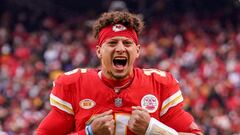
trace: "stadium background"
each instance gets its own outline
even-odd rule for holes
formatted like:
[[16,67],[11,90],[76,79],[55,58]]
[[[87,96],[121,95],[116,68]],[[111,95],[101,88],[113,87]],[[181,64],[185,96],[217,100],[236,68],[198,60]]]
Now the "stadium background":
[[98,67],[99,63],[95,55],[95,41],[91,34],[91,26],[95,18],[103,12],[110,10],[127,10],[138,14],[146,21],[145,30],[140,38],[140,42],[142,45],[142,55],[136,64],[141,67],[147,68],[151,67],[169,71],[180,81],[185,101],[185,109],[192,113],[196,120],[203,130],[206,135],[240,135],[240,0],[163,0],[159,1],[153,0],[130,0],[123,2],[96,0],[87,1],[67,0],[1,0],[0,9],[0,49],[1,53],[0,60],[0,135],[28,135],[33,134],[41,119],[46,115],[50,108],[49,103],[49,95],[53,79],[63,72],[68,71],[77,67]]

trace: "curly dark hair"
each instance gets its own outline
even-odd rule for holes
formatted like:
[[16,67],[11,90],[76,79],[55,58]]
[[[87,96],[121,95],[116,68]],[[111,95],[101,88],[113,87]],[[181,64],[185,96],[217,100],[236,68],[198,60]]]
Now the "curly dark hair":
[[122,24],[127,27],[129,28],[133,28],[136,32],[139,37],[139,33],[140,34],[144,27],[144,23],[142,19],[138,16],[135,14],[130,13],[125,11],[111,11],[113,12],[109,12],[103,13],[96,21],[94,26],[93,24],[93,33],[95,38],[98,38],[99,34],[99,33],[101,30],[103,28],[109,25],[117,24],[118,23]]

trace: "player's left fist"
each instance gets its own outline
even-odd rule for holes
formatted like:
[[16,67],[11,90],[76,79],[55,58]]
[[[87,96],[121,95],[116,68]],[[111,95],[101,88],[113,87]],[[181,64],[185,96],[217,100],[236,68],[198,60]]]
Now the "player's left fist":
[[130,118],[128,122],[128,128],[134,133],[138,135],[145,135],[145,133],[148,127],[151,117],[147,111],[147,110],[144,109],[139,106],[133,106],[132,109],[132,113]]

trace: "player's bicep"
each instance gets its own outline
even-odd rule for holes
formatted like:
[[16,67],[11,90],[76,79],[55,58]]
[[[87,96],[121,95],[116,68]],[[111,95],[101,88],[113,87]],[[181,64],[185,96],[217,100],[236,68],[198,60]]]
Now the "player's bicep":
[[53,134],[63,135],[72,132],[74,128],[74,120],[73,116],[66,114],[60,111],[53,108],[44,119],[43,119],[38,128],[36,131],[36,135],[40,135]]
[[71,103],[63,99],[58,97],[59,96],[55,96],[55,94],[51,93],[50,96],[50,105],[53,107],[55,107],[60,110],[68,114],[73,115],[74,115],[73,107],[72,107]]
[[50,105],[53,107],[55,107],[60,110],[68,114],[74,115],[73,107],[72,103],[73,99],[72,87],[73,87],[72,83],[69,83],[67,82],[68,78],[66,78],[66,75],[62,75],[64,76],[61,76],[56,80],[53,82],[53,87],[50,96]]

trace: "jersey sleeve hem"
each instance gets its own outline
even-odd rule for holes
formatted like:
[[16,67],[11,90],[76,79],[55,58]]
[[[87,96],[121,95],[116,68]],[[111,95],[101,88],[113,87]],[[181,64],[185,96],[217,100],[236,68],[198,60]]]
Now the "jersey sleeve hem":
[[69,114],[74,115],[74,113],[72,105],[70,103],[63,100],[59,98],[58,97],[51,93],[50,96],[50,103],[53,107],[54,106],[59,109]]
[[183,97],[181,92],[179,89],[178,91],[163,101],[162,107],[161,109],[160,116],[162,116],[167,113],[168,110],[173,107],[177,105],[183,101]]

